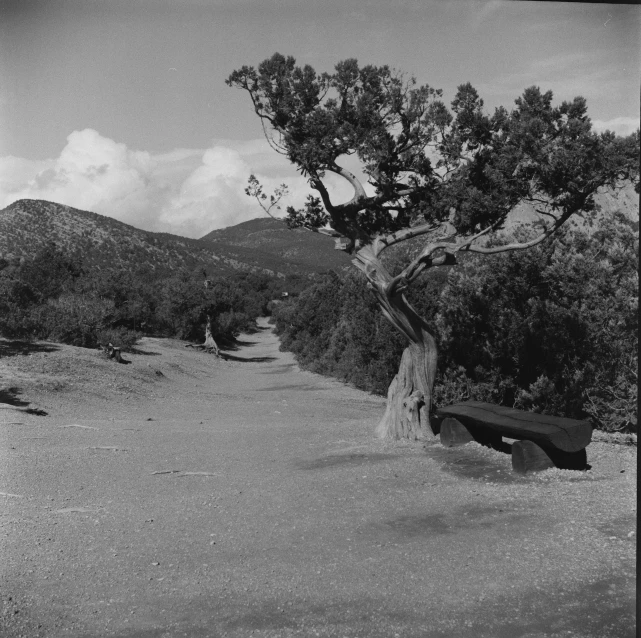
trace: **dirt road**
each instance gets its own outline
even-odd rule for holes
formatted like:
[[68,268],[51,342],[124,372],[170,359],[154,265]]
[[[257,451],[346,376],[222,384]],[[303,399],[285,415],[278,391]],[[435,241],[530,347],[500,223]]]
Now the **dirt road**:
[[0,408],[0,592],[2,608],[0,635],[36,637],[313,636],[509,638],[623,638],[634,635],[634,613],[636,449],[610,442],[594,441],[588,449],[589,472],[552,471],[524,478],[511,473],[509,457],[473,444],[449,451],[436,444],[382,442],[371,437],[384,400],[297,368],[291,354],[279,352],[277,339],[264,322],[259,333],[246,337],[225,362],[170,340],[145,339],[129,365],[119,365],[94,352],[65,346],[5,347],[0,363],[0,380],[23,389],[20,398],[48,416]]

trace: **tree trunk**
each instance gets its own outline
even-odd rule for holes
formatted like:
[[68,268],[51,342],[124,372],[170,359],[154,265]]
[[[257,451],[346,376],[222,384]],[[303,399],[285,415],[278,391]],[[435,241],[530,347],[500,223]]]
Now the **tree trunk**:
[[390,384],[388,391],[386,411],[376,429],[376,436],[383,438],[416,440],[432,438],[434,434],[430,424],[430,414],[432,407],[432,397],[437,365],[437,346],[434,337],[430,334],[427,324],[407,301],[402,293],[395,290],[390,285],[392,278],[378,258],[367,246],[357,253],[355,263],[367,276],[383,314],[392,324],[409,342],[408,347],[404,350],[398,372]]
[[[392,381],[388,390],[386,410],[376,429],[376,436],[383,438],[415,440],[434,437],[430,422],[430,414],[432,406],[432,395],[437,363],[437,347],[434,339],[422,324],[417,333],[418,339],[410,338],[404,331],[400,330],[410,341],[410,345],[403,352],[398,372]],[[424,322],[403,298],[409,312],[405,314],[404,319]],[[385,316],[389,319],[385,306],[380,304]],[[399,329],[398,325],[392,320],[393,325]],[[398,305],[395,312],[400,313]]]
[[212,335],[211,324],[212,326],[212,320],[211,315],[207,315],[207,319],[205,331],[205,341],[203,345],[205,350],[214,354],[219,357],[219,350],[217,345]]

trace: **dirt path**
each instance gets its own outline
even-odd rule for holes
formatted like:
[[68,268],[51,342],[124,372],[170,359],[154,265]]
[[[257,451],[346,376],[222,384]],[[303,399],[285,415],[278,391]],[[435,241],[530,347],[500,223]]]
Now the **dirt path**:
[[223,362],[170,340],[146,339],[129,366],[119,366],[94,352],[65,346],[6,348],[0,362],[0,380],[23,388],[22,398],[48,416],[0,408],[0,556],[1,636],[111,636],[155,638],[181,636],[313,636],[509,638],[574,637],[622,638],[634,635],[634,610],[636,449],[599,441],[587,448],[591,471],[579,473],[555,470],[525,478],[511,474],[509,457],[473,444],[453,450],[431,445],[382,442],[371,437],[384,400],[299,369],[290,354],[278,352],[278,341],[265,323],[257,334],[243,337],[242,346]]

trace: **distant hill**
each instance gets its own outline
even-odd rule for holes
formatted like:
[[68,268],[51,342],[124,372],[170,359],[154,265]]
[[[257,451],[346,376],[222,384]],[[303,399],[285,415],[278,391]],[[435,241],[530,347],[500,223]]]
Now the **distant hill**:
[[[597,193],[595,197],[595,202],[600,215],[610,215],[616,211],[620,211],[633,225],[638,231],[639,213],[639,195],[636,193],[632,184],[628,184],[623,188],[617,191],[608,190]],[[508,230],[514,225],[518,223],[529,223],[539,216],[537,216],[532,205],[526,204],[521,204],[514,209],[510,214],[506,226]],[[578,218],[574,218],[574,221],[580,225],[582,224]]]
[[[241,271],[263,272],[282,276],[294,273],[309,275],[331,269],[339,270],[350,266],[350,256],[334,248],[334,241],[329,237],[300,229],[290,231],[283,222],[269,218],[258,218],[227,228],[213,231],[200,239],[191,239],[175,235],[145,231],[105,216],[46,201],[23,199],[0,211],[0,257],[11,258],[30,257],[51,241],[72,254],[80,257],[88,268],[108,269],[118,265],[130,268],[146,265],[161,273],[170,272],[181,267],[192,269],[202,265],[210,275],[223,275]],[[619,209],[638,230],[639,212],[639,198],[631,185],[616,193],[608,192],[597,195],[596,202],[603,216]],[[520,206],[510,214],[507,229],[519,222],[529,222],[536,217],[532,207]]]
[[268,217],[250,220],[228,228],[212,231],[199,240],[217,246],[243,248],[260,251],[263,255],[268,253],[282,259],[295,261],[316,270],[341,269],[351,264],[351,257],[344,252],[334,249],[334,240],[330,237],[302,229],[289,230],[284,222]]
[[[246,246],[239,243],[210,242],[168,234],[145,231],[105,216],[42,200],[20,200],[0,211],[0,256],[7,258],[30,257],[49,242],[55,242],[58,247],[82,258],[84,264],[91,268],[108,269],[118,265],[129,267],[148,266],[160,272],[172,271],[182,267],[192,269],[203,265],[210,274],[229,274],[240,271],[254,271],[280,275],[291,273],[307,274],[328,269],[322,259],[300,261],[275,251],[263,251],[250,244]],[[333,243],[330,238],[330,255]]]

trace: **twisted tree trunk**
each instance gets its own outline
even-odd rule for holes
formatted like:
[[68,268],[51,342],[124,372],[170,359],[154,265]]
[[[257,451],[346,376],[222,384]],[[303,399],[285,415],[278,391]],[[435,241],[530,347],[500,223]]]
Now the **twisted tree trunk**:
[[[404,439],[416,440],[434,436],[430,424],[430,414],[432,406],[432,396],[437,366],[437,346],[434,338],[429,332],[425,323],[401,294],[397,296],[387,296],[382,300],[377,293],[379,305],[387,319],[411,342],[403,353],[398,371],[388,389],[386,412],[376,428],[376,435],[381,438]],[[408,323],[412,325],[412,331],[409,335],[405,328]]]
[[417,439],[430,438],[434,435],[430,423],[430,414],[432,406],[432,396],[437,366],[437,344],[426,323],[406,300],[399,287],[371,249],[365,248],[356,253],[355,265],[365,273],[383,314],[391,323],[409,342],[408,347],[404,350],[398,372],[390,384],[388,391],[386,411],[376,429],[376,435],[381,438],[402,439]]

